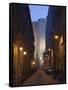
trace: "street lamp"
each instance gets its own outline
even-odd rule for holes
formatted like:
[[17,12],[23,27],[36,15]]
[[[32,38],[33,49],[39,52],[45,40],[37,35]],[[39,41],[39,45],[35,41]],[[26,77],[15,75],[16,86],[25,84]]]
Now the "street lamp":
[[55,35],[54,38],[57,39],[60,37],[57,35]]
[[33,61],[32,64],[35,65],[35,61]]
[[25,55],[27,55],[27,52],[25,51],[22,53]]
[[22,51],[23,49],[23,47],[20,47],[19,50]]
[[40,57],[40,60],[42,60],[42,57]]
[[49,66],[51,66],[51,57],[52,49],[50,48],[48,48],[48,56]]
[[51,51],[50,47],[49,49],[48,47],[48,51]]

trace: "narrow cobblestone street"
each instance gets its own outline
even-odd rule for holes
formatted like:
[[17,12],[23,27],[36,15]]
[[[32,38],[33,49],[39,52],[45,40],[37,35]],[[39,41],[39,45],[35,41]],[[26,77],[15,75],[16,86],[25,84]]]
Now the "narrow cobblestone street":
[[44,85],[49,84],[56,84],[61,83],[56,80],[53,80],[52,75],[47,75],[43,70],[39,70],[36,72],[25,81],[24,81],[23,85],[35,85],[46,84]]

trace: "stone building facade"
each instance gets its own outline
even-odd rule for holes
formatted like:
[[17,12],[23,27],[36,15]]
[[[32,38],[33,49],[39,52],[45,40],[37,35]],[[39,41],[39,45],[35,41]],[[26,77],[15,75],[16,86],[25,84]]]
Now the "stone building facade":
[[31,66],[32,60],[34,56],[34,37],[32,25],[31,21],[29,8],[27,4],[19,4],[11,3],[10,6],[10,41],[11,39],[10,44],[10,53],[11,51],[10,58],[10,85],[12,86],[16,86],[21,85],[21,84],[32,72],[32,70]]
[[[64,6],[51,6],[50,5],[48,14],[47,19],[46,34],[46,47],[47,55],[49,51],[51,56],[50,57],[49,63],[50,61],[51,67],[53,67],[56,71],[57,74],[58,72],[58,78],[65,81],[65,77],[66,73],[65,75],[66,71],[66,7]],[[50,48],[50,51],[47,50]],[[56,73],[55,77],[57,75]],[[63,78],[60,78],[61,77]]]

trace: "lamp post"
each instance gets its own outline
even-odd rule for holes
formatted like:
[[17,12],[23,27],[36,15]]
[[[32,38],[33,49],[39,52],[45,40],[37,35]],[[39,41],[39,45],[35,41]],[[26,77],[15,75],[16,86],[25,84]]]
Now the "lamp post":
[[51,67],[51,48],[48,48],[49,60],[49,67]]
[[21,78],[21,82],[23,78],[23,74],[25,69],[26,64],[25,66],[25,59],[23,58],[25,58],[27,54],[26,50],[25,52],[23,46],[19,46],[19,62],[21,63],[17,63],[20,65],[17,66],[20,66],[21,71],[20,69],[21,76],[20,80]]
[[20,83],[22,81],[23,71],[23,60],[24,62],[23,55],[23,46],[21,45],[19,45],[19,49],[18,58],[19,56],[18,61],[18,65],[20,72],[19,70],[20,76]]
[[59,59],[59,36],[60,35],[56,34],[54,36],[54,40],[53,53],[53,57],[54,57],[53,61],[54,59],[53,64],[53,68],[55,69],[54,78],[56,78],[58,69],[59,65],[58,67],[59,63],[58,65]]
[[31,62],[32,70],[33,72],[35,69],[36,62],[34,60]]

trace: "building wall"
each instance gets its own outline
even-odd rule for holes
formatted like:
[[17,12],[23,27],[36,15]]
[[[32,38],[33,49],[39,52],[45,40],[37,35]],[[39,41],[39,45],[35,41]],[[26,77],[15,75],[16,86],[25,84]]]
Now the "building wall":
[[[62,74],[61,77],[64,73],[65,76],[65,65],[66,67],[65,58],[65,50],[66,46],[65,37],[66,27],[65,29],[66,25],[65,27],[65,21],[66,23],[65,19],[66,15],[65,17],[66,13],[66,7],[62,6],[61,7],[59,6],[50,6],[48,15],[47,19],[46,32],[46,48],[48,51],[48,48],[52,48],[50,49],[53,50],[53,67],[57,70]],[[54,36],[57,35],[59,36],[58,40],[55,39]]]
[[[34,56],[34,37],[32,25],[30,16],[30,12],[27,4],[22,4],[24,5],[20,4],[17,4],[14,3],[10,4],[10,29],[11,35],[10,33],[11,38],[10,36],[11,40],[11,57],[9,58],[12,58],[10,63],[11,67],[11,72],[9,73],[13,76],[10,77],[11,83],[12,81],[12,86],[15,86],[21,84],[24,80],[25,79],[32,73],[31,63]],[[24,55],[24,51],[28,52],[26,53],[28,54]],[[20,50],[20,47],[22,47],[22,50]]]

